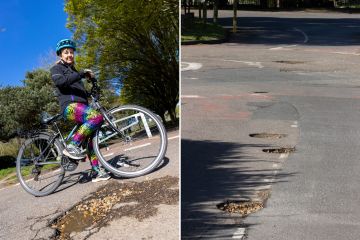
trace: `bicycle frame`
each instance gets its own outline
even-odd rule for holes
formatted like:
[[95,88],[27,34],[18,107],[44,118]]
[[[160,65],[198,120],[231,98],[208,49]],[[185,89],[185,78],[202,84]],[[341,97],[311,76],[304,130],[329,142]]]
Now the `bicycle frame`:
[[43,157],[45,153],[53,143],[57,137],[59,133],[57,134],[55,134],[50,141],[50,144],[47,145],[45,149],[41,151],[40,155],[34,159],[35,165],[41,165],[39,166],[44,165],[55,164],[58,162],[49,162],[43,163],[39,162],[41,163],[37,162]]

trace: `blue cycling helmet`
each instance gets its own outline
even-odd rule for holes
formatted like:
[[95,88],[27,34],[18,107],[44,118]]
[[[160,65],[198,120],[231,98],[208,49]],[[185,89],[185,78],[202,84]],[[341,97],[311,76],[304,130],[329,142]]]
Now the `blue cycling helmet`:
[[56,49],[56,54],[59,56],[61,52],[62,49],[65,48],[72,48],[75,52],[76,50],[76,46],[75,42],[70,39],[64,39],[60,40],[57,44]]

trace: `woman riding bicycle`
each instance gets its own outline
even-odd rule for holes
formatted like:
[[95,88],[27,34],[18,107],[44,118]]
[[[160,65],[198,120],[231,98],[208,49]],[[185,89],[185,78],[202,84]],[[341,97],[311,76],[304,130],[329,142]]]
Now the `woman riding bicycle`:
[[87,158],[82,154],[79,148],[84,142],[87,146],[87,155],[90,161],[92,169],[96,174],[96,177],[91,181],[95,182],[109,179],[110,177],[103,169],[99,167],[99,163],[96,155],[93,149],[92,142],[92,137],[98,128],[100,128],[104,121],[102,116],[99,112],[88,105],[87,94],[83,82],[81,81],[83,78],[94,79],[94,73],[90,70],[86,69],[79,71],[76,70],[74,66],[74,51],[76,51],[76,45],[71,39],[64,39],[57,42],[56,52],[60,59],[50,70],[52,79],[54,82],[57,90],[59,102],[64,119],[73,123],[82,124],[81,125],[72,137],[71,141],[63,151],[63,154],[72,159],[79,160]]

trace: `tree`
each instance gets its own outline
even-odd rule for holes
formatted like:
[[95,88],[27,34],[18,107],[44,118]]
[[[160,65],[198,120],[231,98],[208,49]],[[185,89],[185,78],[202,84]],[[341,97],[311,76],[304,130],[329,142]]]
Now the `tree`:
[[178,46],[179,42],[178,15],[178,0],[155,0],[151,1],[143,0],[136,1],[130,0],[90,0],[84,1],[70,0],[66,2],[65,10],[69,15],[67,26],[74,32],[74,38],[79,44],[79,54],[76,60],[80,67],[89,67],[99,71],[99,80],[103,86],[110,87],[107,79],[117,82],[115,92],[120,92],[123,103],[131,103],[138,104],[151,109],[164,118],[165,111],[169,113],[173,122],[177,119],[175,111],[179,98],[179,53]]
[[29,130],[40,126],[40,115],[42,111],[46,111],[52,114],[58,113],[59,107],[56,99],[53,93],[53,84],[48,71],[40,69],[38,69],[31,72],[27,72],[25,78],[23,87],[7,87],[0,90],[0,140],[7,140],[13,136],[19,131]]
[[219,0],[214,0],[213,7],[213,12],[214,10],[213,15],[213,22],[216,23],[217,23],[218,17],[218,12]]
[[233,3],[233,33],[236,33],[237,31],[237,10],[238,0],[234,0]]

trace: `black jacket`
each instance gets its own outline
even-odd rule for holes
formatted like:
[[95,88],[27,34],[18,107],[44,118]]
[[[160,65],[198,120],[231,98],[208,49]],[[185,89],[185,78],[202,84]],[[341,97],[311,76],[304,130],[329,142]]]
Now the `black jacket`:
[[73,66],[67,64],[61,61],[55,65],[50,69],[51,77],[55,84],[57,91],[58,100],[61,107],[62,114],[67,105],[74,102],[78,102],[88,104],[87,97],[87,93],[81,79],[84,78],[84,72],[82,71],[78,72]]

